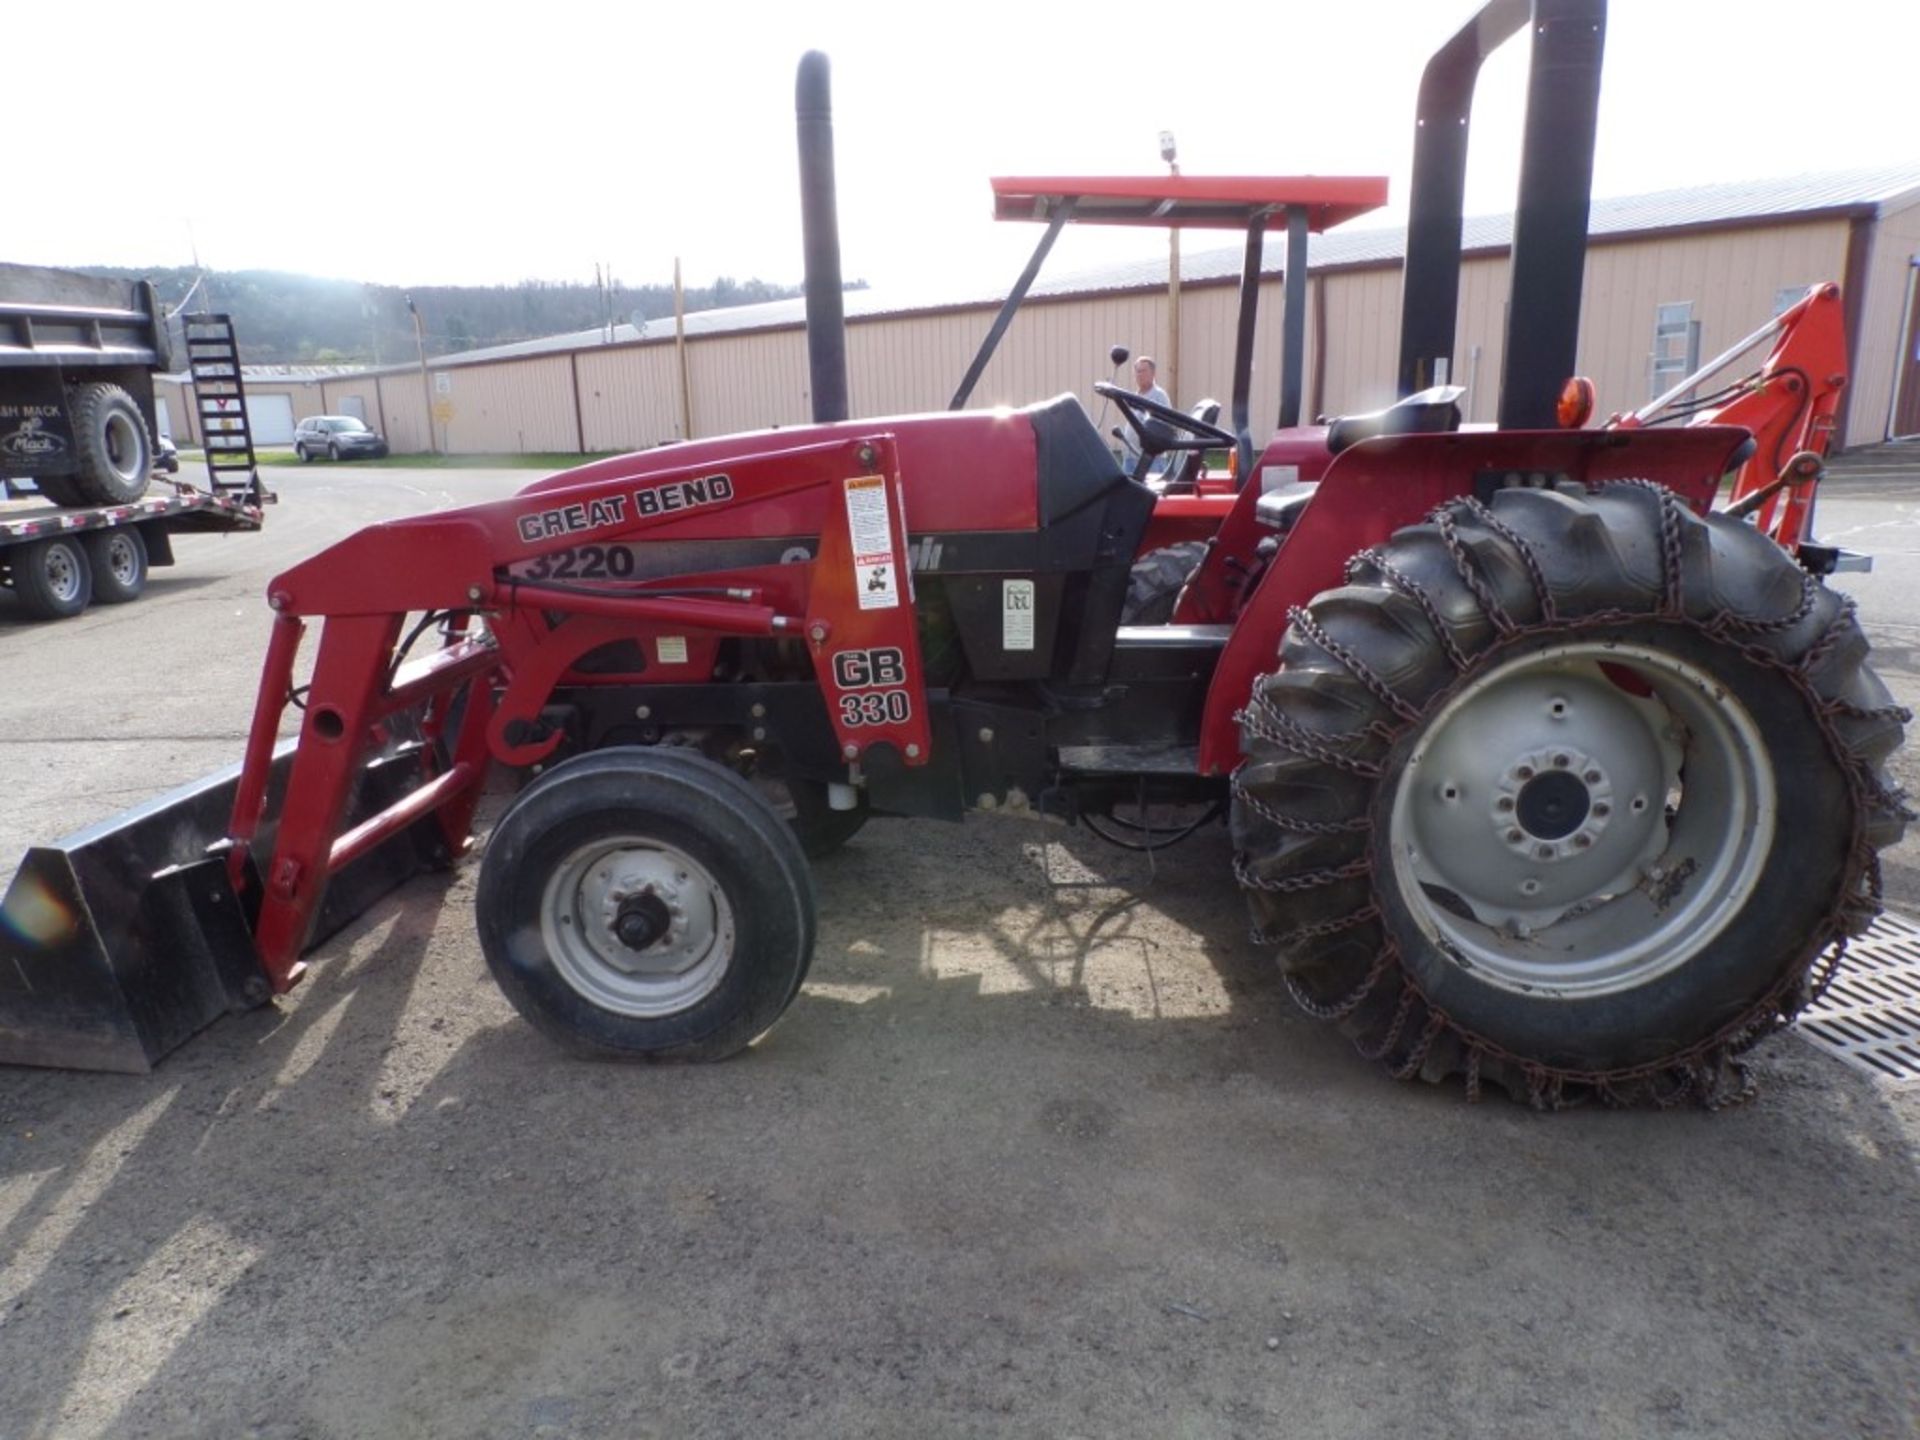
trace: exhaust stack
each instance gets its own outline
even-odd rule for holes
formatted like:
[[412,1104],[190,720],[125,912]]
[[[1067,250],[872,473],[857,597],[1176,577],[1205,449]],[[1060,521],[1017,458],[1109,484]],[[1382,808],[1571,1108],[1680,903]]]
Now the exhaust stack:
[[796,106],[805,261],[805,303],[813,421],[820,422],[845,421],[849,416],[843,292],[838,232],[833,147],[829,58],[820,51],[809,51],[800,62],[796,86]]

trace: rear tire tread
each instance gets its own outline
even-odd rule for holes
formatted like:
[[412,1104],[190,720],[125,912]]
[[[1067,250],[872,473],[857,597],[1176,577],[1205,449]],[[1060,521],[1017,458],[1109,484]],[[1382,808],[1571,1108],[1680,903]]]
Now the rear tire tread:
[[[1897,841],[1909,816],[1882,768],[1909,718],[1866,664],[1867,647],[1850,602],[1808,576],[1774,543],[1740,522],[1696,515],[1657,486],[1622,481],[1579,496],[1540,490],[1501,490],[1490,507],[1456,500],[1350,563],[1348,585],[1320,594],[1286,630],[1278,670],[1257,681],[1241,719],[1244,762],[1234,778],[1235,867],[1250,900],[1256,940],[1277,945],[1289,988],[1308,1012],[1336,1023],[1361,1050],[1400,1078],[1465,1076],[1470,1095],[1488,1080],[1536,1104],[1554,1106],[1589,1093],[1609,1103],[1730,1102],[1751,1093],[1738,1057],[1758,1039],[1787,1023],[1824,982],[1819,962],[1830,945],[1862,932],[1880,910],[1877,849]],[[1687,624],[1802,696],[1832,768],[1830,775],[1778,772],[1781,785],[1846,785],[1856,833],[1832,892],[1841,921],[1776,949],[1763,997],[1701,1014],[1696,1032],[1676,1038],[1657,1062],[1574,1070],[1510,1051],[1431,1004],[1400,950],[1409,940],[1388,919],[1395,909],[1383,839],[1392,775],[1424,722],[1470,680],[1564,622],[1603,618],[1623,624]],[[1667,595],[1662,540],[1678,537],[1680,593]],[[1372,690],[1369,679],[1381,681],[1421,718],[1408,720]]]

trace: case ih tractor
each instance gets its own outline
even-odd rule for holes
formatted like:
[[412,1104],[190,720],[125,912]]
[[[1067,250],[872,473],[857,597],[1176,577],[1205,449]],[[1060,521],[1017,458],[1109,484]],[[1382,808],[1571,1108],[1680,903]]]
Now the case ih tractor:
[[[491,972],[526,1019],[586,1055],[718,1060],[775,1023],[806,977],[816,924],[808,864],[876,814],[958,820],[970,808],[1132,821],[1135,844],[1162,844],[1178,806],[1229,811],[1237,879],[1296,999],[1399,1076],[1494,1084],[1537,1103],[1738,1098],[1741,1052],[1799,1009],[1878,909],[1877,856],[1906,818],[1882,771],[1907,719],[1872,672],[1851,604],[1821,581],[1834,553],[1802,542],[1844,367],[1835,294],[1823,286],[1776,324],[1762,369],[1722,391],[1598,428],[1565,428],[1555,414],[1574,360],[1604,0],[1495,0],[1435,56],[1422,89],[1398,407],[1321,430],[1282,430],[1257,458],[1247,436],[1252,323],[1263,231],[1288,229],[1297,299],[1307,230],[1379,182],[1188,182],[1141,205],[1136,182],[1002,183],[1035,215],[1249,226],[1232,429],[1114,395],[1150,440],[1236,448],[1240,486],[1164,494],[1121,472],[1080,402],[825,424],[693,443],[581,466],[497,502],[373,526],[280,575],[253,731],[238,769],[31,856],[6,899],[0,1060],[138,1070],[220,1012],[293,987],[307,949],[405,874],[461,856],[489,772],[535,773],[494,824],[477,880],[478,929]],[[1453,339],[1467,106],[1483,55],[1525,25],[1533,54],[1499,429],[1464,432],[1441,373]],[[1196,533],[1207,545],[1162,624],[1126,624],[1130,579]],[[810,265],[816,404],[845,394],[834,262]],[[802,157],[825,128],[803,70]],[[311,683],[295,689],[296,652],[319,630]],[[298,742],[275,743],[288,704],[302,707]],[[1266,489],[1263,474],[1292,466],[1308,479]],[[830,184],[807,191],[812,215],[830,211]]]

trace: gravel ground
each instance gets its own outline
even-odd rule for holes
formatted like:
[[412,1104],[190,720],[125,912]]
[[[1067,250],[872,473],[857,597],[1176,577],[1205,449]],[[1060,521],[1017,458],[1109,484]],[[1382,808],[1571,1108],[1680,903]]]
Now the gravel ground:
[[[470,925],[472,871],[414,884],[322,949],[310,981],[275,1008],[220,1022],[146,1078],[0,1070],[0,1436],[898,1436],[1913,1436],[1920,1433],[1919,1094],[1873,1084],[1791,1036],[1760,1052],[1761,1097],[1731,1114],[1533,1113],[1384,1080],[1292,1007],[1246,931],[1222,835],[1208,833],[1149,867],[1078,832],[985,818],[961,827],[879,820],[816,871],[822,930],[811,980],[780,1027],[748,1056],[712,1068],[614,1067],[566,1060],[516,1017],[488,980]],[[186,540],[141,605],[42,628],[0,603],[0,859],[236,757],[264,641],[266,576],[368,518],[502,493],[519,475],[338,471],[279,474],[285,501],[261,537]],[[1832,499],[1825,523],[1880,553],[1880,572],[1853,580],[1895,690],[1919,704],[1920,505],[1879,479]],[[1910,841],[1889,868],[1896,902],[1920,905],[1920,850]]]

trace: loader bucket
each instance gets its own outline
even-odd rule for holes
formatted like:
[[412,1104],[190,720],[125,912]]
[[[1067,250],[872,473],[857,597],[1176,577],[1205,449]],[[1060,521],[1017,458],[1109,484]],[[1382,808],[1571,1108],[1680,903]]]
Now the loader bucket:
[[[242,767],[237,764],[56,842],[30,849],[0,904],[0,1063],[140,1073],[223,1014],[264,1004],[273,992],[256,954],[251,930],[260,899],[257,879],[236,890],[224,848]],[[398,833],[332,875],[308,944],[319,944],[412,874],[445,859],[445,844],[430,820]],[[353,819],[380,812],[424,779],[415,744],[379,756],[361,772],[349,810]],[[289,739],[274,751],[267,813],[276,813],[296,745]],[[259,839],[259,854],[271,853],[271,827]]]

